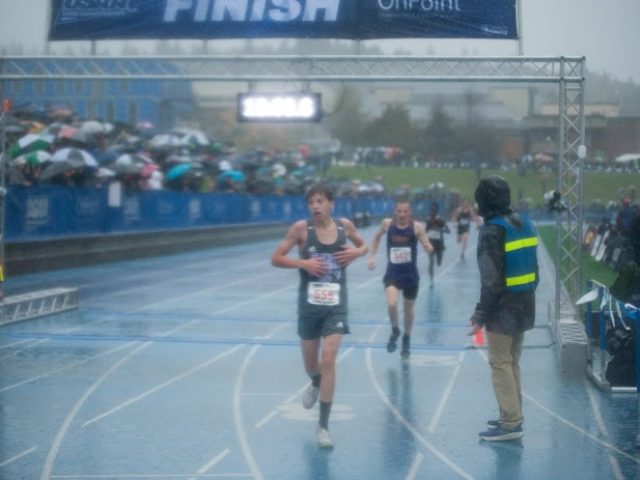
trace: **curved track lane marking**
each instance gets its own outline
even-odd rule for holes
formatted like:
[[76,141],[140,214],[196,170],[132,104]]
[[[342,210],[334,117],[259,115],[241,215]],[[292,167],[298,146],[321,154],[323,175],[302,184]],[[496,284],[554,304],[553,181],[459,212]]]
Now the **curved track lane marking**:
[[33,447],[27,450],[17,454],[1,462],[0,463],[0,467],[3,467],[12,463],[17,460],[26,456],[36,451],[38,447]]
[[41,480],[48,480],[51,478],[52,468],[63,440],[72,422],[84,404],[99,386],[105,380],[115,371],[129,359],[143,349],[148,347],[151,342],[140,345],[114,364],[99,378],[90,386],[76,403],[68,414],[56,435],[46,458],[41,475]]
[[[95,391],[102,382],[131,358],[141,351],[153,344],[153,342],[145,342],[114,364],[97,380],[88,388],[69,413],[58,431],[47,456],[41,476],[41,480],[49,480],[51,477],[52,468],[64,438],[72,422],[84,404]],[[252,303],[261,299],[291,288],[291,285],[262,295],[257,296],[244,302],[240,302],[214,312],[218,314],[240,306]],[[190,321],[166,332],[161,336],[167,336],[182,328],[198,323],[198,321]],[[142,310],[158,304],[166,303],[181,297],[175,297],[156,302],[135,310]],[[278,328],[282,328],[288,324],[284,323]]]
[[[635,456],[631,455],[612,444],[604,441],[558,414],[553,411],[544,405],[539,401],[527,393],[523,391],[523,397],[524,397],[546,413],[575,431],[580,434],[590,439],[604,447],[611,450],[635,463],[640,465],[640,458],[636,458]],[[478,353],[488,364],[488,359],[484,351],[476,350]]]
[[240,344],[219,354],[192,368],[136,396],[131,398],[83,423],[82,426],[84,428],[107,417],[116,412],[147,397],[148,396],[185,378],[207,367],[216,363],[220,360],[244,347],[244,345]]
[[[461,477],[468,480],[475,478],[472,476],[450,459],[430,442],[403,416],[393,404],[380,385],[375,376],[372,360],[372,349],[367,347],[366,354],[366,364],[370,380],[379,397],[391,412],[398,422],[404,426],[413,436],[421,444],[432,454],[446,465],[453,471]],[[372,343],[380,327],[378,327],[372,334],[369,340]]]

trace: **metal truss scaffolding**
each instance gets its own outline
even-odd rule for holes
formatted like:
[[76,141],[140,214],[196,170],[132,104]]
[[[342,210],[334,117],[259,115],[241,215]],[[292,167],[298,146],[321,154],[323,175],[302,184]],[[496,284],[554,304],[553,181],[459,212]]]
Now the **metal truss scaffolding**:
[[580,291],[580,272],[582,225],[582,196],[583,158],[578,157],[578,147],[584,144],[584,57],[452,57],[412,56],[262,56],[201,56],[117,57],[96,56],[74,57],[47,56],[33,57],[0,57],[0,87],[5,81],[30,79],[53,80],[93,80],[126,79],[213,81],[244,81],[249,82],[272,81],[375,82],[449,82],[553,84],[559,85],[559,145],[558,186],[568,209],[557,221],[558,229],[556,259],[557,270],[556,285],[556,317],[573,305]]

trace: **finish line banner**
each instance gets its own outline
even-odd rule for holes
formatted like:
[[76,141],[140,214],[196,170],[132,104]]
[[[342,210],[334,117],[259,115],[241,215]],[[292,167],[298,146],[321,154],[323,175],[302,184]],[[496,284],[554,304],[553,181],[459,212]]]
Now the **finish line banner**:
[[296,38],[330,38],[360,40],[394,38],[464,38],[517,39],[515,0],[51,0],[50,40],[183,39]]

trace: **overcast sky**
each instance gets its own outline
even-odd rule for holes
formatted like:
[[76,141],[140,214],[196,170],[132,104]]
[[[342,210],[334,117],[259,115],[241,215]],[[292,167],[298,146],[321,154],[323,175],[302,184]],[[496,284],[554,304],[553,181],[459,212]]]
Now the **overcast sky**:
[[[600,73],[606,72],[613,77],[623,81],[631,79],[640,85],[640,0],[522,0],[522,35],[523,53],[527,56],[585,56],[587,69]],[[0,47],[19,43],[24,44],[26,54],[42,53],[45,42],[49,0],[0,0]],[[396,40],[379,42],[389,54],[401,46],[417,54],[425,54],[430,51],[438,55],[459,55],[466,49],[467,54],[480,55],[516,55],[517,43],[513,41],[489,40]],[[103,45],[109,45],[112,53],[119,53],[120,44],[113,42],[99,42]]]

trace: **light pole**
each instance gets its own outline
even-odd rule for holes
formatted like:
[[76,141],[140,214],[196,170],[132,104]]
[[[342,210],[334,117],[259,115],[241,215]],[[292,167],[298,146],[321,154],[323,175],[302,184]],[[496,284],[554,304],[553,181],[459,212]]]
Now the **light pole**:
[[[587,155],[587,149],[586,145],[582,144],[577,147],[577,153],[579,161],[578,176],[579,174],[578,211],[578,227],[577,237],[581,243],[584,237],[584,166]],[[577,296],[580,296],[580,292],[582,287],[582,245],[580,244],[577,250]]]

